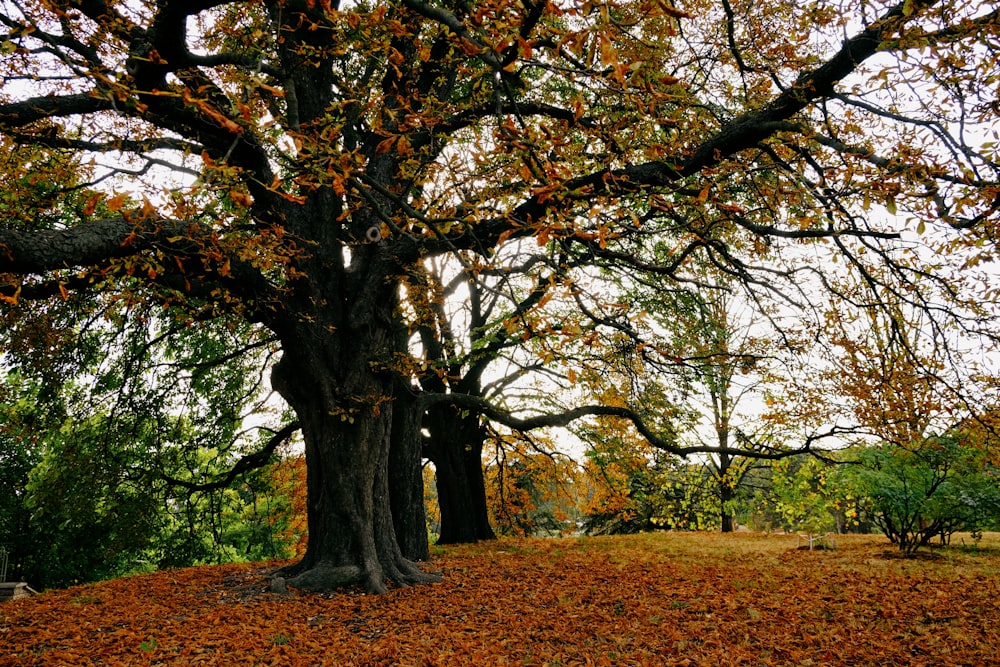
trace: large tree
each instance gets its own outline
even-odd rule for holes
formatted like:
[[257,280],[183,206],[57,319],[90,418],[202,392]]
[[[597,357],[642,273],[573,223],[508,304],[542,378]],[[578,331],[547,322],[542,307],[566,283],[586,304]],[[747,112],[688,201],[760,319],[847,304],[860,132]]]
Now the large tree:
[[[416,435],[413,419],[392,419],[407,387],[400,286],[411,267],[430,256],[467,249],[487,260],[502,242],[526,236],[563,243],[569,251],[642,263],[629,237],[659,233],[672,256],[659,270],[682,277],[685,259],[697,253],[743,280],[794,286],[798,267],[763,266],[747,246],[826,238],[859,267],[882,258],[900,229],[864,212],[872,203],[953,229],[990,227],[997,221],[997,171],[991,147],[977,147],[975,131],[995,117],[997,10],[989,4],[920,0],[831,4],[694,0],[678,8],[666,2],[456,2],[421,0],[346,5],[310,0],[1,1],[0,132],[9,143],[81,154],[81,167],[108,192],[77,207],[72,224],[49,225],[43,215],[9,216],[0,232],[4,300],[39,298],[76,290],[104,292],[186,308],[192,318],[240,316],[274,333],[283,352],[271,379],[301,423],[308,470],[308,551],[291,573],[295,585],[320,589],[358,581],[372,591],[430,579],[401,554],[390,513],[389,454],[412,463],[416,437],[393,438],[393,425]],[[751,242],[730,245],[733,228]]]

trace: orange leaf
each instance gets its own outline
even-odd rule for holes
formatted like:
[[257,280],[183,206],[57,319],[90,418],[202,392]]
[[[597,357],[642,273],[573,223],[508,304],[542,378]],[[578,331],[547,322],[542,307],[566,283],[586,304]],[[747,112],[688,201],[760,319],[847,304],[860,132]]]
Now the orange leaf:
[[398,137],[392,136],[380,142],[376,147],[376,153],[386,153],[392,149],[393,144],[397,141]]
[[85,203],[81,213],[86,216],[93,215],[99,202],[100,202],[102,195],[95,192],[90,195]]
[[19,285],[16,290],[12,296],[7,296],[0,293],[0,301],[8,303],[15,306],[18,302],[21,291],[21,286]]
[[237,205],[245,207],[250,207],[253,203],[253,199],[248,193],[234,189],[229,192],[230,199]]
[[120,210],[124,204],[126,200],[126,195],[122,194],[118,194],[107,201],[107,206],[110,211],[116,212]]

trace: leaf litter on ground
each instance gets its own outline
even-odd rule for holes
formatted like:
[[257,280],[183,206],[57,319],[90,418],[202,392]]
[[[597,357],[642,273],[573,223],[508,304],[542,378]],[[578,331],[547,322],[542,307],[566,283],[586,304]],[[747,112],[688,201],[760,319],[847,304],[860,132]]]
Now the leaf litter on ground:
[[428,568],[442,571],[444,582],[369,596],[356,589],[326,594],[270,593],[268,576],[278,564],[220,565],[165,571],[50,592],[0,605],[0,665],[534,665],[555,667],[577,665],[1000,665],[1000,536],[981,547],[936,549],[931,558],[897,559],[882,537],[838,536],[836,550],[801,550],[794,536],[746,534],[658,533],[632,536],[508,540],[437,549]]

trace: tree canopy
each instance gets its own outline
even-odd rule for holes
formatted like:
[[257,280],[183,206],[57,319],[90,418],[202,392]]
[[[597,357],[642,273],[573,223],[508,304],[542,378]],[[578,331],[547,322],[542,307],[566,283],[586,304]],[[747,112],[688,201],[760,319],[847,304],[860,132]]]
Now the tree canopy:
[[[398,535],[413,523],[390,506],[390,492],[419,482],[419,414],[409,336],[414,323],[401,304],[401,294],[431,256],[459,256],[473,276],[505,257],[499,248],[531,237],[547,249],[554,270],[564,265],[608,267],[698,281],[698,267],[711,265],[754,294],[770,294],[805,312],[817,286],[855,306],[877,307],[886,290],[967,331],[982,331],[995,290],[972,294],[961,289],[947,259],[956,256],[969,276],[990,262],[1000,199],[995,139],[998,11],[992,3],[945,0],[765,2],[692,0],[680,6],[658,0],[475,3],[423,0],[344,4],[310,0],[65,0],[1,0],[0,129],[5,151],[4,183],[50,185],[43,191],[5,188],[0,203],[0,297],[7,303],[69,299],[76,293],[179,309],[192,321],[233,317],[271,333],[282,353],[270,380],[295,413],[307,460],[309,544],[303,560],[286,573],[294,586],[321,589],[359,581],[371,591],[432,579],[405,556]],[[523,427],[595,412],[633,416],[619,406],[583,406],[560,417],[515,419],[472,395],[462,404]],[[863,290],[846,293],[829,266],[835,256]],[[682,454],[682,445],[660,440],[658,446]]]

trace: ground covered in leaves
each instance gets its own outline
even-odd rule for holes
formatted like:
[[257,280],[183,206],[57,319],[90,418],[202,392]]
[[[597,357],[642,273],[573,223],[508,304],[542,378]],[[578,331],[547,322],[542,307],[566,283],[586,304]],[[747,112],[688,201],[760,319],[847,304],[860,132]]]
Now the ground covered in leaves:
[[508,541],[439,550],[429,567],[443,572],[444,582],[370,597],[353,590],[330,595],[266,593],[268,568],[261,566],[217,566],[168,571],[57,591],[0,605],[0,665],[623,665],[1000,665],[1000,535],[978,547],[939,548],[918,559],[899,559],[878,536],[838,538],[836,551],[799,551],[795,536],[731,535],[665,533],[627,537]]

